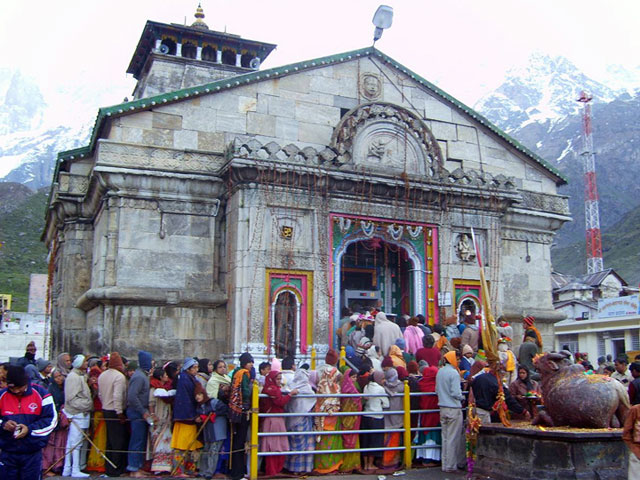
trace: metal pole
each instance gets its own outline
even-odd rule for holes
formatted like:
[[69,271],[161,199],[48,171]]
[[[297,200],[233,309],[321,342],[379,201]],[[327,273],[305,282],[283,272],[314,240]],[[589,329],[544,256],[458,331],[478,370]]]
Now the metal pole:
[[257,480],[258,474],[258,427],[259,393],[258,382],[254,381],[252,389],[251,414],[251,438],[250,461],[250,480]]
[[346,362],[346,350],[345,346],[341,346],[339,360],[339,367],[341,368],[345,366]]
[[403,403],[404,415],[403,419],[404,427],[404,459],[405,469],[410,469],[412,465],[411,432],[411,419],[410,390],[408,382],[405,379],[404,386],[404,394]]
[[312,347],[311,352],[311,360],[310,358],[311,366],[311,370],[316,370],[316,351],[315,347]]

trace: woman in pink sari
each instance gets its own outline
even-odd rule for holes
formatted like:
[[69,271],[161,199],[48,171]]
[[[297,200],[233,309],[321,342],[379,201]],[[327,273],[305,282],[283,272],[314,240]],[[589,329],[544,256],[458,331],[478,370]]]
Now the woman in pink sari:
[[[359,373],[351,369],[347,369],[343,376],[341,384],[341,394],[361,394],[357,387],[355,382]],[[344,454],[342,466],[340,468],[340,472],[345,473],[350,473],[361,469],[360,453],[358,451]],[[362,411],[362,399],[359,397],[349,397],[345,398],[341,398],[341,412],[358,412]],[[344,430],[360,430],[361,416],[341,416],[341,428]],[[344,449],[360,449],[359,434],[355,433],[353,434],[343,434],[342,436]]]

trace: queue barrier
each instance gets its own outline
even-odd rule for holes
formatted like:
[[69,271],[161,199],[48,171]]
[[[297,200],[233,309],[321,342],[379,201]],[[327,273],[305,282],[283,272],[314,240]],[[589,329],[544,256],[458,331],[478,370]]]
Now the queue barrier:
[[[403,415],[403,427],[398,429],[346,430],[297,432],[259,432],[259,418],[278,417],[293,417],[308,416],[315,417],[330,416],[322,412],[294,413],[259,413],[259,398],[265,398],[269,396],[259,393],[258,382],[253,382],[251,405],[249,475],[250,480],[258,480],[258,457],[285,455],[309,455],[334,453],[373,452],[380,452],[381,448],[359,448],[335,450],[323,450],[272,452],[259,452],[259,437],[295,435],[311,435],[315,436],[369,433],[403,433],[403,446],[393,447],[383,447],[384,451],[397,450],[403,451],[403,467],[409,470],[412,466],[413,449],[425,448],[421,445],[412,445],[412,432],[441,430],[441,427],[411,427],[411,414],[428,413],[437,413],[440,409],[423,409],[411,410],[410,401],[411,397],[422,396],[436,396],[436,392],[411,392],[407,381],[405,381],[403,392],[394,395],[382,394],[327,394],[297,395],[296,398],[347,398],[352,397],[363,398],[386,397],[403,397],[403,410],[376,412],[376,415]],[[362,416],[372,413],[364,411],[358,412],[334,412],[331,416]],[[435,445],[428,448],[440,448]]]

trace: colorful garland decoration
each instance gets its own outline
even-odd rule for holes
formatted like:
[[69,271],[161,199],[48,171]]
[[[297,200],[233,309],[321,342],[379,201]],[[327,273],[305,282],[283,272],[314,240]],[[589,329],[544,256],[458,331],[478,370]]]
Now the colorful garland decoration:
[[465,431],[465,444],[467,467],[467,479],[471,479],[477,457],[477,452],[476,454],[479,430],[482,424],[481,419],[476,415],[475,404],[471,402],[468,406],[467,423]]

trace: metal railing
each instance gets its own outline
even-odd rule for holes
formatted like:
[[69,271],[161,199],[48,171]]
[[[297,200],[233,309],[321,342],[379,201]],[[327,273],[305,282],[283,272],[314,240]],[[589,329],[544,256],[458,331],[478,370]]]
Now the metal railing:
[[[254,382],[252,389],[250,433],[250,449],[249,474],[250,480],[256,480],[258,476],[258,457],[285,455],[314,455],[361,452],[361,453],[387,451],[403,451],[402,462],[405,469],[410,469],[412,465],[413,450],[425,447],[412,444],[412,433],[423,431],[439,431],[442,427],[411,427],[411,414],[436,413],[440,409],[421,409],[411,410],[410,399],[416,396],[436,396],[435,392],[410,392],[409,384],[405,380],[403,392],[394,395],[382,394],[328,394],[298,395],[294,398],[350,398],[403,397],[403,410],[384,410],[380,412],[360,411],[338,412],[329,414],[321,412],[294,413],[290,412],[280,413],[259,413],[259,398],[268,398],[268,395],[260,394],[258,384]],[[356,448],[333,450],[319,450],[272,452],[259,452],[259,438],[281,436],[300,436],[311,435],[315,436],[351,434],[366,434],[368,433],[402,433],[403,445],[396,447],[364,448]],[[387,429],[373,429],[312,431],[259,432],[259,418],[280,417],[295,417],[362,416],[371,414],[380,415],[403,415],[403,428]],[[428,448],[440,448],[433,445]]]

